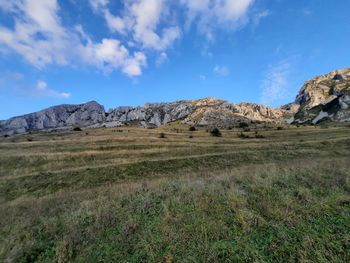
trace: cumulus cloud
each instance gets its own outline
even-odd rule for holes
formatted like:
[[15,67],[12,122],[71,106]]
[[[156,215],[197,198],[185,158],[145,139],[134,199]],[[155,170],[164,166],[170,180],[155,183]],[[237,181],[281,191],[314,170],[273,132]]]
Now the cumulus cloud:
[[190,1],[186,0],[180,0],[180,3],[184,6],[187,11],[187,23],[190,24],[194,21],[197,21],[200,32],[207,36],[207,37],[210,40],[214,39],[213,34],[214,27],[219,26],[224,26],[230,29],[234,29],[240,26],[245,20],[248,10],[255,0],[194,0]]
[[261,94],[260,99],[261,103],[268,105],[272,105],[280,100],[285,99],[288,95],[288,87],[290,71],[290,64],[284,61],[274,65],[270,66],[265,76],[261,86]]
[[61,99],[66,99],[70,98],[71,94],[66,92],[59,92],[49,88],[46,82],[39,80],[36,85],[35,88],[34,94],[35,96],[46,97],[51,97]]
[[[146,56],[141,52],[136,52],[132,54],[116,39],[104,39],[100,42],[95,43],[91,39],[84,31],[81,25],[72,30],[63,27],[57,14],[59,7],[56,0],[20,0],[11,5],[5,5],[1,4],[0,7],[15,17],[15,25],[13,30],[0,25],[0,44],[20,54],[31,64],[40,69],[50,64],[65,65],[80,61],[96,67],[105,72],[110,72],[116,69],[120,69],[127,75],[132,77],[142,75],[142,67],[146,65]],[[107,1],[99,0],[96,5],[103,4]]]
[[229,75],[230,73],[229,67],[228,69],[226,66],[224,66],[216,65],[213,70],[214,74],[216,74],[218,76],[225,77]]
[[0,49],[6,48],[19,54],[29,63],[41,70],[48,65],[69,65],[83,63],[97,68],[104,73],[109,73],[118,70],[131,77],[141,76],[143,68],[147,66],[147,55],[156,52],[158,59],[164,59],[167,49],[173,46],[174,42],[181,38],[185,26],[179,23],[183,19],[187,20],[187,25],[197,22],[199,31],[210,39],[214,39],[213,28],[217,26],[224,26],[231,30],[242,24],[254,0],[144,0],[122,0],[120,10],[111,10],[111,0],[88,0],[95,16],[99,15],[104,18],[106,26],[110,29],[110,34],[97,41],[87,33],[81,25],[76,25],[70,28],[62,23],[62,19],[59,15],[61,11],[58,0],[20,0],[14,1],[0,0],[0,9],[12,18],[14,26],[0,25]]
[[117,32],[122,34],[131,33],[133,40],[140,44],[143,48],[147,48],[162,51],[168,48],[174,41],[180,37],[181,31],[179,27],[175,25],[171,26],[163,26],[160,30],[160,24],[167,11],[167,1],[159,0],[146,0],[124,1],[124,9],[121,16],[113,15],[108,8],[109,1],[105,0],[90,0],[90,3],[93,9],[103,14],[107,24],[111,31]]

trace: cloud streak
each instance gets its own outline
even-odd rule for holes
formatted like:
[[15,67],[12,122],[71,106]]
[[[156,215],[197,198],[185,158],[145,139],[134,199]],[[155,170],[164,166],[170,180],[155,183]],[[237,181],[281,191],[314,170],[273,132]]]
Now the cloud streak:
[[59,92],[55,90],[49,88],[46,82],[39,80],[36,85],[35,87],[34,94],[35,96],[44,97],[51,97],[61,99],[67,99],[71,97],[71,94],[66,92]]
[[261,89],[260,102],[267,105],[273,106],[277,102],[287,97],[288,95],[288,87],[290,71],[290,64],[286,60],[275,65],[270,66],[262,82]]
[[230,71],[228,67],[224,66],[216,65],[213,70],[213,73],[218,76],[225,77],[229,76],[230,75]]

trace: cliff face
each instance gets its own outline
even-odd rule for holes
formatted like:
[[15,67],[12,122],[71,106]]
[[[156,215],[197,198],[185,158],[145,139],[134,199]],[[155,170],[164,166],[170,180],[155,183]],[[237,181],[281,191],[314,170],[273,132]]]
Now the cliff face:
[[294,117],[294,123],[301,123],[316,124],[324,120],[340,122],[350,121],[350,68],[334,71],[307,81],[302,88],[296,98],[295,103],[299,108]]
[[92,101],[84,104],[76,105],[61,105],[52,107],[38,112],[12,118],[8,120],[0,122],[0,135],[8,135],[24,133],[29,131],[40,130],[59,129],[70,128],[76,126],[84,127],[104,122],[105,120],[105,114],[104,107],[100,105],[96,102]]
[[194,106],[190,103],[186,101],[177,101],[179,102],[165,103],[150,103],[146,104],[142,107],[119,107],[114,110],[108,111],[106,119],[106,127],[116,126],[120,126],[129,123],[139,124],[140,126],[147,127],[157,127],[176,120],[183,119],[194,111]]
[[195,109],[195,111],[184,120],[183,123],[191,125],[216,126],[225,128],[229,127],[233,127],[238,125],[243,122],[248,123],[266,122],[273,123],[277,123],[284,122],[284,117],[287,111],[282,109],[276,109],[272,108],[262,105],[251,103],[246,103],[234,104],[219,100],[218,100],[216,104],[210,105],[204,105]]
[[6,121],[0,121],[0,135],[8,135],[25,133],[29,131],[41,130],[64,129],[71,128],[75,126],[84,127],[117,127],[132,124],[148,128],[158,127],[165,124],[175,121],[180,121],[185,124],[190,125],[215,126],[224,128],[236,126],[243,122],[249,123],[262,122],[283,122],[283,117],[287,111],[280,109],[274,109],[264,106],[250,103],[232,104],[225,101],[213,98],[205,98],[205,99],[182,101],[167,103],[150,103],[146,104],[142,107],[132,107],[126,106],[117,108],[105,113],[103,107],[95,102],[91,102],[79,105],[63,105],[57,106],[34,113],[12,118]]
[[285,110],[278,109],[274,109],[261,105],[248,103],[232,104],[225,101],[213,98],[205,98],[205,99],[172,102],[172,103],[147,104],[143,107],[119,107],[107,113],[106,124],[107,127],[123,125],[129,123],[133,123],[145,127],[157,127],[173,121],[180,121],[185,124],[192,125],[227,127],[231,127],[237,125],[241,122],[282,122]]

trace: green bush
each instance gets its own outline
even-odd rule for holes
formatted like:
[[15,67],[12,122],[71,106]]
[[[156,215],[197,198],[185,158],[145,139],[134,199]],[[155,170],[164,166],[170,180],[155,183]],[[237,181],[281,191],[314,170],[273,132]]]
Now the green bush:
[[240,124],[239,122],[239,128],[244,128],[249,127],[249,124],[245,122],[241,122]]
[[221,137],[222,135],[219,129],[217,128],[215,128],[210,131],[211,136],[216,137]]

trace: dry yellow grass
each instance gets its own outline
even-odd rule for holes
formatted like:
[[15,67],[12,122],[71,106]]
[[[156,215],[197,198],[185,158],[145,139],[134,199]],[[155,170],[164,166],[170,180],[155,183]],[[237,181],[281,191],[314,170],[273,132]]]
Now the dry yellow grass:
[[[117,129],[95,129],[78,132],[43,133],[0,139],[0,262],[110,262],[159,262],[170,260],[177,262],[274,262],[306,262],[313,260],[320,262],[345,262],[349,259],[348,246],[350,223],[350,176],[348,166],[350,159],[350,128],[345,126],[327,128],[313,127],[290,127],[283,130],[269,129],[252,130],[244,133],[248,138],[240,138],[237,130],[222,131],[223,137],[219,138],[212,137],[204,128],[190,132],[187,127],[176,123],[153,130],[128,127]],[[159,133],[164,133],[166,138],[159,138]]]

